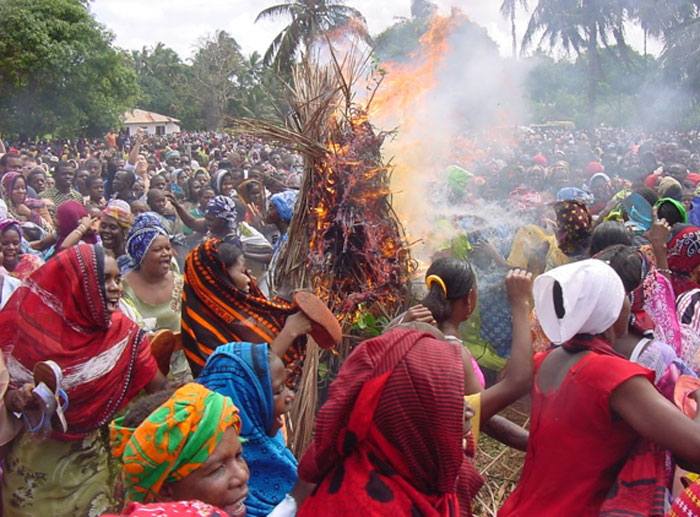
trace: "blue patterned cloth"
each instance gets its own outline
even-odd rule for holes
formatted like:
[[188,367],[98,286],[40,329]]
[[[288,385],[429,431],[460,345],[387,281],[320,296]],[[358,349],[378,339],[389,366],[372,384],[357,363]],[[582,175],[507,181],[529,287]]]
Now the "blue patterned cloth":
[[239,408],[242,425],[240,435],[243,443],[243,456],[249,466],[250,474],[248,485],[250,491],[245,503],[248,515],[255,517],[267,516],[292,488],[297,480],[297,461],[285,444],[280,430],[274,437],[268,436],[267,430],[271,428],[275,416],[271,381],[268,358],[268,345],[241,342],[219,346],[209,358],[197,381],[209,389],[231,398],[235,406]]
[[557,201],[576,200],[581,201],[588,205],[593,204],[593,197],[590,193],[578,188],[574,187],[566,187],[561,189],[557,192],[556,199]]
[[123,262],[120,265],[120,269],[138,269],[142,263],[145,256],[154,240],[161,235],[169,237],[168,231],[163,225],[162,220],[160,215],[154,212],[145,212],[137,216],[134,221],[127,234],[126,249],[129,260],[128,265]]
[[480,315],[480,336],[489,343],[500,357],[509,358],[512,344],[512,313],[505,286],[505,279],[509,269],[495,266],[487,270],[477,269],[478,304]]
[[294,190],[288,190],[275,194],[270,197],[270,203],[275,206],[276,209],[282,220],[288,223],[291,221],[294,211],[295,204],[298,196],[298,192]]
[[238,223],[236,205],[232,198],[221,195],[217,195],[208,202],[205,211],[205,215],[211,215],[227,222],[229,229],[232,233],[238,234]]

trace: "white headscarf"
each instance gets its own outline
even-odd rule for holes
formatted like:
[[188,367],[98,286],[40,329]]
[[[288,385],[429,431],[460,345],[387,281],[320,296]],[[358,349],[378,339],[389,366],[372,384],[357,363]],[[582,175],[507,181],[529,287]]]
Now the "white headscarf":
[[[546,336],[555,344],[561,344],[567,342],[577,334],[601,334],[613,325],[619,316],[626,296],[622,281],[614,270],[603,261],[596,259],[589,259],[557,267],[535,279],[533,291],[537,317]],[[555,287],[557,283],[561,288],[561,304],[555,304]]]

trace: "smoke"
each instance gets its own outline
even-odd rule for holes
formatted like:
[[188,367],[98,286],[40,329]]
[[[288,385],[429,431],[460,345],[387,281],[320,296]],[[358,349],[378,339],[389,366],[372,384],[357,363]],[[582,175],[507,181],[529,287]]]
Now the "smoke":
[[[447,167],[457,165],[471,172],[479,165],[478,174],[487,175],[481,167],[491,144],[514,144],[517,127],[527,119],[524,85],[532,64],[500,58],[497,46],[482,27],[470,22],[464,13],[454,9],[449,16],[434,15],[428,23],[428,32],[420,38],[420,49],[400,59],[382,61],[378,67],[385,75],[370,109],[370,119],[377,126],[384,129],[397,128],[396,136],[385,144],[384,151],[388,157],[392,157],[395,170],[393,178],[394,205],[410,237],[425,237],[425,241],[414,248],[414,256],[427,261],[434,250],[434,241],[449,239],[444,228],[435,236],[435,221],[441,219],[452,220],[461,215],[478,215],[485,220],[505,222],[503,209],[489,210],[485,204],[457,210],[448,206],[445,184]],[[383,41],[385,48],[395,46],[395,42]],[[405,35],[397,30],[397,39]],[[455,233],[461,229],[453,225]]]

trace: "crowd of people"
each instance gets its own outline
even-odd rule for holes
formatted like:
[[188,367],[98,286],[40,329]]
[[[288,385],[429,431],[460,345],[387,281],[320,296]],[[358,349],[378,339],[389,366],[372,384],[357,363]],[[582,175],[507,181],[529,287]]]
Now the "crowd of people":
[[[436,164],[434,192],[443,192],[445,209],[428,214],[431,261],[414,305],[394,319],[380,336],[361,342],[344,361],[317,416],[312,443],[296,457],[287,446],[288,411],[295,405],[309,336],[322,346],[333,346],[339,338],[338,323],[317,299],[298,297],[276,266],[287,242],[304,169],[299,154],[257,139],[213,133],[123,137],[101,140],[6,142],[0,150],[0,401],[0,448],[2,459],[2,516],[194,515],[263,516],[322,515],[472,515],[484,480],[473,462],[481,432],[526,453],[519,482],[498,513],[504,516],[615,515],[700,516],[700,419],[697,415],[700,381],[700,134],[692,133],[645,134],[619,130],[524,129],[513,139],[472,140],[468,157],[456,141],[451,163]],[[525,429],[498,414],[521,399],[530,405],[530,423]]]

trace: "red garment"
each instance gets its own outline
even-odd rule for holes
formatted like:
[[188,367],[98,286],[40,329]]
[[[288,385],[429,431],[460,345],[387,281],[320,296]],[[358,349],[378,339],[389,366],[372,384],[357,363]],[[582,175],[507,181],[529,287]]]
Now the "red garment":
[[104,288],[104,249],[83,243],[60,253],[32,274],[14,294],[0,313],[0,347],[5,355],[12,382],[17,385],[32,381],[32,370],[38,361],[53,360],[62,368],[64,375],[63,387],[69,396],[69,407],[65,414],[68,424],[68,433],[54,432],[54,439],[71,440],[81,439],[104,425],[146,385],[152,380],[157,371],[157,365],[150,352],[149,342],[137,324],[118,311],[109,318],[106,308]]
[[600,162],[592,161],[587,164],[585,171],[586,179],[590,179],[594,174],[600,173],[604,171],[604,167]]
[[[55,250],[60,250],[63,242],[68,236],[72,232],[78,227],[82,218],[88,216],[86,209],[82,204],[76,201],[71,200],[61,203],[58,207],[56,213],[58,236],[55,246]],[[81,239],[84,243],[93,244],[97,242],[95,232],[90,232],[83,235]]]
[[676,225],[671,234],[671,238],[667,246],[668,264],[671,271],[671,281],[676,297],[690,290],[700,287],[700,228],[688,224]]
[[[629,425],[612,414],[609,405],[609,399],[614,389],[632,377],[641,375],[654,382],[654,373],[617,355],[611,350],[591,352],[580,359],[571,369],[558,389],[544,393],[539,390],[536,373],[532,395],[531,426],[525,463],[518,486],[499,512],[499,517],[514,516],[522,517],[533,516],[597,516],[606,497],[638,436]],[[537,373],[544,360],[550,352],[535,355],[535,368]]]
[[197,501],[182,501],[178,502],[162,502],[145,505],[137,503],[133,503],[126,508],[122,514],[106,514],[102,517],[226,517],[227,515],[224,511],[216,507]]
[[391,516],[408,515],[441,516],[471,515],[471,502],[484,481],[464,453],[462,445],[462,427],[464,380],[461,346],[436,340],[432,335],[412,330],[397,329],[359,345],[346,361],[331,388],[329,399],[318,414],[314,440],[299,464],[299,477],[319,484],[313,495],[306,499],[298,513],[300,517],[322,515],[387,515]]
[[697,187],[700,182],[700,174],[699,174],[692,172],[688,173],[685,179],[685,181],[690,183],[695,187]]
[[650,174],[644,181],[644,182],[646,186],[655,190],[657,185],[656,184],[657,180],[663,175],[659,174]]

